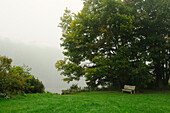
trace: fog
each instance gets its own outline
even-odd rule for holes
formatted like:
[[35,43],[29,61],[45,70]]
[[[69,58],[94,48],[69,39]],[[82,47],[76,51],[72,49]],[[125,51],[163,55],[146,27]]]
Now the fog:
[[[83,0],[0,0],[0,55],[9,57],[13,59],[12,65],[21,65],[25,64],[32,68],[31,73],[36,77],[43,82],[45,86],[47,91],[61,93],[61,90],[69,88],[70,85],[62,81],[63,77],[59,75],[61,74],[56,70],[55,65],[56,61],[63,59],[62,50],[60,47],[60,43],[61,43],[60,39],[62,36],[62,30],[58,26],[60,22],[60,18],[63,14],[66,7],[75,13],[79,12],[83,6]],[[85,82],[83,80],[79,82],[79,86],[84,86]]]
[[[63,78],[57,70],[56,71],[55,65],[56,61],[63,59],[62,50],[60,47],[60,43],[61,43],[60,39],[62,35],[62,30],[58,26],[60,22],[60,18],[63,14],[66,7],[73,12],[77,13],[82,9],[83,5],[82,0],[0,0],[0,55],[9,57],[13,59],[12,65],[21,65],[25,64],[32,68],[31,73],[36,77],[43,82],[45,86],[47,91],[55,92],[60,93],[62,89],[67,89],[70,85],[62,81]],[[81,86],[85,85],[85,82],[83,80],[79,82],[80,87]]]
[[59,27],[57,27],[61,21],[60,22],[60,17],[63,16],[64,10],[67,8],[76,13],[80,11],[82,9],[83,5],[83,4],[82,0],[0,0],[0,37],[6,37],[12,40],[14,40],[20,42],[31,42],[42,43],[48,45],[59,46],[61,37],[62,31]]
[[78,82],[72,82],[69,84],[68,84],[62,80],[64,78],[60,74],[55,67],[55,64],[57,60],[60,60],[64,58],[63,54],[62,53],[62,49],[56,46],[49,46],[41,44],[33,43],[23,43],[14,41],[7,38],[0,38],[0,55],[2,56],[6,56],[13,59],[13,61],[12,65],[20,65],[20,66],[24,64],[27,65],[32,68],[31,73],[37,78],[41,81],[42,81],[45,86],[47,92],[48,91],[56,93],[61,93],[61,90],[69,88],[72,83],[77,84],[82,87],[85,86],[85,82],[82,78],[82,80]]

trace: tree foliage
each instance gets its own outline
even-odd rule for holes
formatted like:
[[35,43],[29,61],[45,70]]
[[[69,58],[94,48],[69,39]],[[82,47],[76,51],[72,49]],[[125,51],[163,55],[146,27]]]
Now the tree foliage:
[[168,81],[170,77],[170,47],[169,49],[170,44],[170,40],[168,39],[170,31],[169,29],[170,17],[169,9],[170,7],[170,2],[167,0],[127,0],[126,3],[128,6],[133,7],[132,15],[134,13],[136,22],[135,23],[136,29],[134,29],[134,33],[133,37],[138,40],[137,41],[134,47],[138,47],[136,54],[140,54],[140,59],[150,62],[149,68],[151,73],[156,79],[156,86],[161,87],[168,85]]
[[168,0],[127,0],[123,1],[119,0],[84,0],[84,6],[82,10],[77,14],[71,13],[71,10],[66,9],[59,26],[63,29],[63,35],[61,39],[63,41],[61,45],[64,49],[63,53],[67,58],[56,63],[56,67],[57,67],[59,71],[62,71],[62,75],[66,76],[65,81],[79,80],[80,77],[86,77],[87,84],[91,87],[97,87],[100,85],[104,86],[108,86],[113,85],[117,87],[121,87],[125,84],[131,84],[135,85],[140,88],[148,87],[147,86],[148,83],[155,81],[155,85],[160,86],[159,82],[164,80],[164,85],[166,85],[170,75],[169,67],[170,52],[168,36],[169,36],[169,4]]
[[11,66],[12,59],[2,56],[0,58],[0,90],[1,93],[12,94],[29,93],[43,93],[44,91],[44,85],[30,73],[31,68],[28,68],[30,67],[23,65],[25,66]]

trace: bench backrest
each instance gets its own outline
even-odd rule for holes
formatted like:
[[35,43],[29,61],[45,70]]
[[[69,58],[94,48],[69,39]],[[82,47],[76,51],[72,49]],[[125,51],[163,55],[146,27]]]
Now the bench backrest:
[[125,85],[124,84],[124,89],[126,89],[135,90],[135,86]]

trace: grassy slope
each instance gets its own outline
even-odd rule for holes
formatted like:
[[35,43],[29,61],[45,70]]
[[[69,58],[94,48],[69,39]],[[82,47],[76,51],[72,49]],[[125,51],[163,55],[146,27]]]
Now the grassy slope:
[[114,112],[119,113],[117,112],[124,113],[136,113],[141,112],[141,113],[145,112],[150,113],[157,113],[170,112],[170,91],[165,91],[167,92],[151,92],[147,94],[137,94],[133,95],[129,94],[123,94],[119,92],[89,92],[81,93],[73,95],[63,95],[41,94],[30,94],[25,97],[19,97],[16,99],[8,99],[10,100],[2,99],[0,101],[0,113],[13,112],[11,113],[20,112],[42,112],[46,113],[55,112],[60,113],[58,112],[65,113],[69,112],[74,113],[85,113],[89,112],[94,113],[110,113]]

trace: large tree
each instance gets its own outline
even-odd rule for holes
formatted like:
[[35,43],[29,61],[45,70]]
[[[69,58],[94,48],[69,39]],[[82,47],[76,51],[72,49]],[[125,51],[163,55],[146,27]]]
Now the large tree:
[[132,14],[134,15],[135,19],[135,25],[134,34],[133,36],[135,41],[133,45],[138,48],[136,54],[140,54],[140,58],[144,60],[146,63],[147,61],[151,64],[149,66],[151,74],[153,75],[156,80],[156,84],[154,84],[158,87],[162,87],[168,85],[168,81],[170,77],[170,47],[170,39],[169,41],[168,37],[170,34],[169,25],[170,27],[170,4],[169,0],[126,0],[126,5],[133,8]]
[[[152,29],[153,25],[156,25],[154,18],[157,18],[156,22],[161,20],[154,16],[150,18],[150,13],[146,11],[145,6],[152,13],[155,11],[150,9],[148,5],[155,7],[158,6],[154,4],[159,0],[154,0],[154,2],[150,2],[153,0],[128,0],[124,1],[118,0],[84,0],[84,6],[82,10],[77,14],[71,13],[67,8],[61,20],[60,26],[63,30],[63,37],[60,39],[63,41],[61,45],[65,51],[63,52],[67,59],[56,62],[56,66],[60,71],[63,70],[62,75],[66,76],[65,81],[79,80],[79,78],[83,76],[86,77],[87,84],[92,87],[96,87],[99,85],[108,85],[112,84],[116,85],[116,83],[121,86],[124,84],[132,84],[144,87],[150,80],[155,78],[149,74],[151,66],[156,77],[156,79],[160,79],[157,73],[156,75],[155,68],[159,68],[154,64],[158,60],[165,61],[165,55],[166,57],[166,68],[168,68],[169,64],[168,58],[169,54],[169,40],[165,40],[168,35],[168,26],[167,7],[162,4],[168,0],[161,0],[160,8],[157,9],[157,13],[164,18],[165,22],[159,23],[158,27],[163,23],[167,25],[161,25],[160,29],[155,28],[157,30]],[[153,41],[154,43],[156,39],[161,40],[160,44],[157,45],[157,47],[161,44],[162,50],[159,50],[159,53],[164,51],[165,52],[164,56],[160,55],[160,57],[155,59],[157,51],[153,50],[156,48],[149,41]],[[145,65],[149,61],[152,66]],[[170,71],[166,71],[166,78],[168,74]],[[158,30],[161,30],[161,34],[159,34]]]

